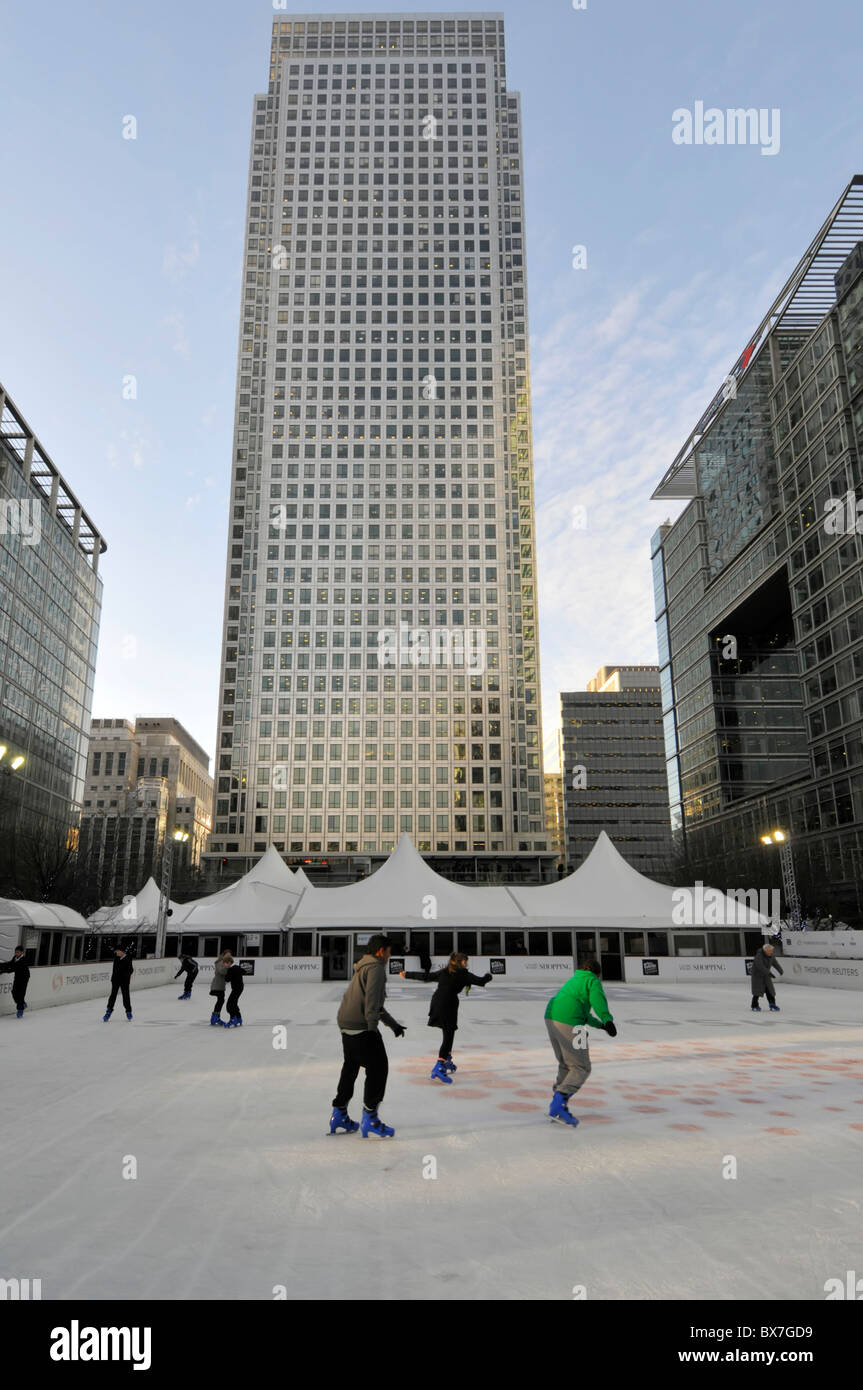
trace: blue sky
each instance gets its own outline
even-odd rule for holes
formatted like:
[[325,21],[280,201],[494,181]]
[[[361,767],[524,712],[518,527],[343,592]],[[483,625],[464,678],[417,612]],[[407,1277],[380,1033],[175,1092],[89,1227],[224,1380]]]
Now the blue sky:
[[[862,8],[857,0],[728,0],[719,8],[684,0],[589,0],[582,11],[566,0],[535,0],[506,7],[509,85],[523,94],[545,736],[553,747],[560,689],[582,687],[602,664],[655,662],[648,538],[677,504],[650,503],[650,493],[852,174],[863,171]],[[273,6],[260,0],[151,0],[145,5],[10,3],[4,7],[1,120],[5,206],[0,223],[0,379],[109,543],[94,715],[173,714],[213,753],[214,749],[245,194],[252,97],[266,87]],[[764,156],[758,146],[678,145],[672,139],[672,113],[700,101],[715,107],[780,109],[779,153]],[[587,268],[572,269],[572,246],[587,247]],[[121,138],[127,115],[137,118],[138,139]],[[137,377],[137,400],[122,397],[127,374]],[[296,13],[328,13],[333,5],[298,4]],[[575,506],[586,507],[586,528],[571,524]],[[400,0],[399,12],[428,9]]]

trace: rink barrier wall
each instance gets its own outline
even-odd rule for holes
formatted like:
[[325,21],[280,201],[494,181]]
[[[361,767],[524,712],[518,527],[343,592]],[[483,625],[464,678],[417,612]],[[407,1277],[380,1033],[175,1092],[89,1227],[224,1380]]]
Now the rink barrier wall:
[[[475,975],[492,974],[494,983],[544,983],[561,984],[571,977],[577,967],[572,956],[546,956],[542,957],[518,956],[469,956],[468,971]],[[394,952],[389,959],[389,978],[397,977],[402,968],[408,971],[419,971],[421,967],[419,956],[397,956]],[[432,970],[439,970],[448,964],[449,956],[432,956]]]
[[[666,983],[676,982],[719,981],[742,982],[748,980],[751,973],[752,957],[656,957],[626,956],[624,966],[624,978],[627,983],[639,983],[659,980]],[[823,987],[851,988],[863,989],[863,962],[816,962],[783,955],[779,960],[784,973],[774,975],[774,983],[780,987],[786,984],[819,985]]]
[[850,931],[800,932],[782,932],[783,951],[787,956],[863,960],[863,933]]
[[[97,998],[107,1000],[111,986],[112,960],[93,963],[82,962],[46,967],[31,967],[25,1002],[31,1010]],[[271,958],[237,957],[247,977],[265,982],[320,982],[322,978],[322,957],[281,957]],[[172,959],[164,961],[135,959],[131,985],[134,1012],[134,994],[141,989],[173,984],[180,990],[184,978],[173,980],[180,961]],[[13,975],[0,975],[0,1016],[15,1014],[15,1005],[11,994]],[[201,964],[194,986],[193,999],[198,992],[207,993],[213,973],[213,963]],[[122,1009],[122,997],[118,996],[116,1009]]]
[[863,961],[809,961],[794,957],[784,956],[782,962],[784,974],[779,983],[863,990]]
[[[107,1000],[111,987],[112,960],[102,962],[82,962],[31,968],[25,1001],[31,1010],[97,998]],[[131,983],[132,997],[140,989],[164,985],[170,981],[178,966],[173,961],[135,960]],[[5,974],[0,977],[0,1015],[15,1014],[15,1006],[11,992],[14,976]],[[117,1008],[122,1009],[122,996],[118,996]]]

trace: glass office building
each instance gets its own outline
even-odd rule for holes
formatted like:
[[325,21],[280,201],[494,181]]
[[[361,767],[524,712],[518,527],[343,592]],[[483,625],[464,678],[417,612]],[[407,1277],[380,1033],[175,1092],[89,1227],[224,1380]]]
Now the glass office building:
[[863,429],[863,176],[854,176],[653,496],[691,499],[677,522],[659,528],[652,544],[666,755],[673,827],[685,839],[690,860],[756,853],[761,833],[781,827],[791,834],[798,878],[810,911],[826,898],[847,917],[859,918],[863,854],[863,520],[860,453]]
[[290,855],[385,856],[405,831],[431,856],[536,855],[545,851],[521,125],[518,95],[507,89],[503,18],[496,14],[432,14],[280,16],[274,19],[268,90],[254,98],[227,563],[212,854],[227,862],[275,848]]
[[22,837],[75,843],[84,783],[102,590],[97,566],[106,544],[7,393],[0,384],[0,746],[4,750],[0,762],[0,856],[13,854]]

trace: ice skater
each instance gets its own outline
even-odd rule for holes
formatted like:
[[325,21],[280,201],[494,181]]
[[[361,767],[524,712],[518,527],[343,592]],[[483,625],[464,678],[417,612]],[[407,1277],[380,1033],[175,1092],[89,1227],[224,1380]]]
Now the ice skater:
[[229,953],[225,958],[227,963],[226,981],[231,990],[227,1002],[227,1010],[229,1017],[226,1027],[235,1027],[242,1026],[243,1022],[239,1005],[239,999],[244,989],[244,972],[240,966]]
[[[400,1038],[407,1031],[385,1009],[386,967],[391,951],[391,943],[384,934],[371,936],[364,955],[354,966],[353,978],[343,996],[337,1016],[343,1047],[343,1064],[330,1122],[330,1135],[342,1130],[350,1134],[359,1129],[363,1138],[373,1135],[382,1138],[392,1137],[395,1131],[380,1120],[377,1110],[384,1097],[388,1072],[388,1059],[378,1025],[381,1020]],[[360,1068],[365,1069],[364,1104],[361,1124],[349,1118],[347,1109]]]
[[468,956],[462,952],[453,952],[446,967],[434,972],[429,967],[420,972],[400,972],[401,978],[428,983],[435,982],[437,987],[430,1001],[428,1026],[442,1030],[442,1038],[437,1059],[429,1077],[446,1084],[452,1084],[452,1078],[449,1073],[458,1070],[452,1059],[452,1049],[455,1033],[458,1027],[459,993],[473,985],[484,986],[494,977],[489,973],[481,977],[471,974],[467,968]]
[[24,1010],[29,1007],[26,1003],[25,998],[30,975],[30,971],[26,956],[25,948],[19,945],[15,949],[12,959],[0,964],[0,973],[12,973],[14,977],[11,990],[12,998],[16,1008],[16,1018],[23,1018]]
[[182,954],[177,957],[181,963],[180,968],[174,977],[175,981],[181,974],[185,974],[184,993],[178,999],[183,1000],[191,998],[192,985],[199,972],[198,962],[188,955]]
[[212,1026],[222,1026],[221,1011],[224,1003],[226,988],[226,978],[228,967],[225,959],[231,954],[224,950],[216,959],[214,963],[214,974],[209,993],[214,999],[210,1022]]
[[103,1021],[108,1022],[112,1015],[118,992],[121,991],[127,1020],[131,1021],[133,1016],[132,1012],[130,994],[130,980],[134,970],[132,958],[125,947],[116,947],[111,979],[111,991]]
[[752,1011],[761,1012],[759,1000],[761,994],[766,994],[770,1012],[780,1012],[770,971],[777,970],[781,976],[784,972],[775,956],[773,943],[767,942],[760,947],[753,958],[751,974]]
[[558,1065],[553,1097],[548,1114],[551,1121],[575,1127],[580,1122],[568,1109],[568,1099],[582,1087],[591,1072],[588,1042],[588,1027],[600,1028],[613,1038],[617,1034],[600,979],[600,963],[594,958],[586,961],[549,1001],[545,1013],[546,1028]]

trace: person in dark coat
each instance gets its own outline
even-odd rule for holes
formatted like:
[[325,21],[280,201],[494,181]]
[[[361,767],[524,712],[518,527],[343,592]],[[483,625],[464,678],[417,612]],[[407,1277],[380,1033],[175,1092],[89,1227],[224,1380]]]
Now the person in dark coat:
[[177,998],[182,999],[189,999],[191,995],[192,986],[199,971],[198,962],[188,955],[181,954],[178,958],[181,962],[180,968],[173,979],[177,979],[181,974],[185,974],[184,993]]
[[226,958],[230,953],[224,950],[216,959],[214,965],[214,973],[209,994],[214,1000],[210,1021],[212,1026],[219,1026],[222,1022],[220,1015],[225,1000],[227,967]]
[[14,977],[11,991],[13,1000],[16,1006],[16,1015],[18,1019],[22,1019],[24,1011],[28,1006],[25,1001],[26,991],[30,976],[30,971],[24,947],[18,946],[10,960],[0,964],[0,973],[12,973]]
[[752,1010],[760,1012],[759,998],[761,994],[766,994],[770,1011],[779,1011],[770,970],[777,970],[781,976],[784,972],[775,955],[774,946],[767,941],[756,953],[753,959],[751,974]]
[[123,946],[115,949],[115,958],[112,970],[111,983],[111,991],[103,1021],[109,1021],[111,1017],[118,992],[121,991],[127,1019],[131,1022],[132,1016],[130,993],[130,980],[134,971],[132,958]]
[[227,1002],[227,1010],[229,1017],[226,1027],[242,1026],[243,1022],[239,1006],[239,1000],[244,988],[244,972],[240,966],[229,953],[225,958],[227,967],[225,979],[231,990]]
[[401,978],[429,983],[434,982],[437,987],[430,1002],[428,1026],[441,1029],[442,1039],[438,1057],[429,1077],[451,1085],[452,1079],[448,1073],[458,1070],[452,1060],[452,1047],[458,1024],[458,993],[472,985],[484,986],[493,978],[489,972],[483,978],[472,974],[467,970],[468,955],[454,951],[445,967],[438,971],[424,970],[420,972],[400,972]]

